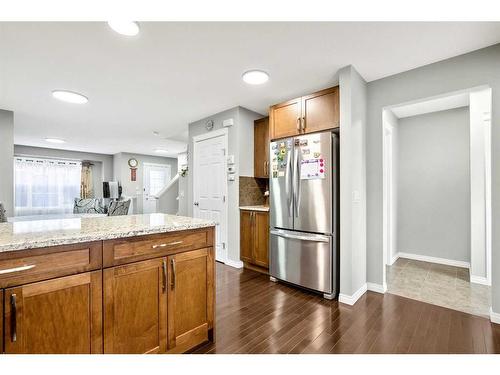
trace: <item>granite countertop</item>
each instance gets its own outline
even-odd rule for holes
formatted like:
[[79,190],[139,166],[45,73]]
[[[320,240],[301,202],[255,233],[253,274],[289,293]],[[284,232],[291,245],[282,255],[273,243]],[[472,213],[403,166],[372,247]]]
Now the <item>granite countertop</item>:
[[0,223],[0,252],[37,248],[85,242],[120,238],[202,228],[214,226],[216,222],[200,219],[180,216],[161,214],[143,214],[134,215],[103,217],[66,218],[46,220],[22,221],[7,223]]
[[246,210],[259,211],[268,212],[269,210],[269,206],[259,205],[255,205],[251,206],[240,206],[239,209],[242,210]]

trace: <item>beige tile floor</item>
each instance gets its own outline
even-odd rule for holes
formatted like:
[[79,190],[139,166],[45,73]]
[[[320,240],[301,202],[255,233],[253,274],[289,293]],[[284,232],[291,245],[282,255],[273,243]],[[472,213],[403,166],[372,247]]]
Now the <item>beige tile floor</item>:
[[468,269],[400,258],[391,266],[387,266],[387,278],[388,292],[394,294],[413,299],[481,316],[489,316],[489,312],[491,301],[490,287],[469,282],[469,273]]

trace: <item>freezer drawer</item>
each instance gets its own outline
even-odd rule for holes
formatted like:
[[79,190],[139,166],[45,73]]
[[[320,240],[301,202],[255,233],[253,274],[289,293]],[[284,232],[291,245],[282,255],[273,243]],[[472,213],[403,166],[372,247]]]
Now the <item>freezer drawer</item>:
[[274,229],[270,233],[271,250],[270,253],[270,275],[278,279],[328,294],[334,293],[333,280],[334,241],[332,236]]

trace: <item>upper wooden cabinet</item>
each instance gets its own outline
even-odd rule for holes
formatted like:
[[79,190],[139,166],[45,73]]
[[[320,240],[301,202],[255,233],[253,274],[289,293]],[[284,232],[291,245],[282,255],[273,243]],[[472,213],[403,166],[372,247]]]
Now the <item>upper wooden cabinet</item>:
[[269,178],[269,117],[268,117],[257,120],[254,121],[254,177],[261,178]]
[[104,270],[104,353],[133,354],[156,353],[166,353],[167,305],[167,261],[164,257],[111,268]]
[[270,115],[270,139],[277,139],[331,129],[339,127],[340,121],[339,86],[319,91],[313,94],[294,99],[283,103],[271,106],[269,111]]
[[168,257],[169,271],[168,300],[168,348],[170,353],[181,353],[209,339],[209,332],[213,327],[214,305],[215,292],[213,251],[207,248],[174,255]]
[[6,289],[5,294],[4,340],[6,353],[41,354],[81,354],[102,353],[102,271],[95,271]]

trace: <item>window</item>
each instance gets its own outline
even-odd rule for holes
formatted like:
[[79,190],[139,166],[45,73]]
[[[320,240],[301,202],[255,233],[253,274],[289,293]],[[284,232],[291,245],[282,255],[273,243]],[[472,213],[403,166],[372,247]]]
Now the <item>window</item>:
[[73,210],[74,198],[80,197],[81,169],[81,163],[65,161],[43,159],[25,158],[15,158],[14,163],[15,193],[15,216],[21,216],[43,214],[50,214],[71,213]]

